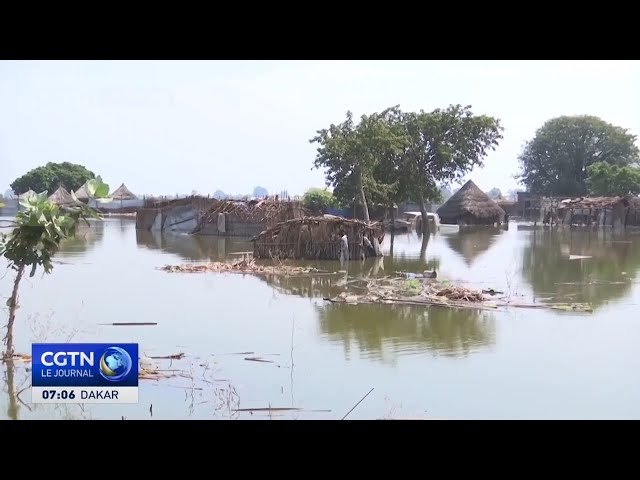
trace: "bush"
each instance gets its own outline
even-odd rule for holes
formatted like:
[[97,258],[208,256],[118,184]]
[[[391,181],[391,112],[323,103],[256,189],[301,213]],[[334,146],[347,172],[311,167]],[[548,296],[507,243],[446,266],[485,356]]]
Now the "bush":
[[325,213],[329,208],[338,208],[338,202],[331,192],[325,189],[313,188],[305,193],[303,197],[303,206],[314,214],[320,214]]

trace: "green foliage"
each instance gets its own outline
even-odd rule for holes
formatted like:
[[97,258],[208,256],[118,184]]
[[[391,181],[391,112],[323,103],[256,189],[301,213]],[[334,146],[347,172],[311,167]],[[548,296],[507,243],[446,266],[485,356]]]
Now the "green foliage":
[[360,186],[364,191],[368,201],[386,205],[410,199],[417,201],[440,201],[442,197],[441,191],[450,181],[458,180],[477,166],[482,166],[484,157],[490,148],[494,150],[502,136],[502,129],[499,120],[485,115],[473,115],[469,106],[453,105],[445,109],[405,113],[397,106],[388,108],[382,112],[362,116],[357,126],[353,121],[351,112],[347,112],[347,119],[342,123],[317,132],[317,136],[310,141],[321,144],[313,167],[326,169],[327,184],[334,186],[334,195],[344,204],[350,204],[358,197]]
[[36,192],[41,192],[45,191],[52,192],[56,190],[61,185],[68,190],[77,190],[88,180],[95,178],[95,174],[84,167],[84,166],[67,162],[59,163],[54,163],[50,162],[45,165],[38,167],[28,172],[15,180],[10,186],[16,194],[22,194],[30,189]]
[[332,193],[325,189],[312,188],[305,193],[302,200],[304,207],[314,213],[318,214],[325,213],[330,208],[338,207],[339,203]]
[[420,281],[415,279],[410,279],[405,281],[402,287],[402,293],[406,295],[411,296],[419,295],[422,290],[422,285]]
[[588,192],[587,182],[588,170],[593,163],[605,162],[613,166],[628,166],[638,162],[640,153],[635,143],[636,137],[623,128],[608,123],[598,117],[584,115],[580,116],[562,116],[547,121],[536,133],[535,137],[526,144],[519,158],[522,170],[518,177],[530,192],[547,195],[582,196]]
[[98,213],[84,205],[79,206],[75,211],[63,212],[58,205],[52,203],[47,200],[47,191],[19,201],[27,210],[16,213],[16,226],[11,235],[3,234],[0,244],[0,252],[8,261],[11,268],[18,270],[22,267],[31,267],[30,277],[34,275],[38,266],[43,267],[46,274],[52,270],[51,258],[58,250],[61,241],[74,235],[79,218],[98,217]]
[[394,156],[401,151],[403,144],[402,132],[397,129],[391,120],[398,110],[394,107],[381,112],[362,116],[358,124],[354,124],[352,112],[347,112],[345,121],[337,125],[331,124],[329,128],[317,131],[317,135],[309,143],[318,143],[317,155],[314,161],[314,168],[324,168],[328,186],[334,186],[334,194],[342,204],[348,205],[361,196],[362,189],[369,201],[388,203],[388,198],[396,190],[393,185]]
[[103,202],[109,200],[107,197],[110,189],[109,185],[103,182],[101,177],[99,175],[98,177],[88,180],[87,185],[87,190],[89,195],[94,198]]
[[483,165],[484,158],[489,150],[495,150],[502,135],[503,129],[498,119],[484,115],[473,115],[470,106],[452,105],[445,109],[438,109],[428,112],[406,113],[401,117],[405,132],[405,147],[398,162],[400,177],[400,189],[411,198],[418,200],[441,200],[441,193],[438,184],[446,185],[453,181],[459,181],[474,168]]
[[635,167],[612,165],[606,162],[598,162],[590,165],[587,169],[588,176],[586,182],[589,194],[595,196],[623,196],[631,194],[636,195],[640,194],[640,169]]

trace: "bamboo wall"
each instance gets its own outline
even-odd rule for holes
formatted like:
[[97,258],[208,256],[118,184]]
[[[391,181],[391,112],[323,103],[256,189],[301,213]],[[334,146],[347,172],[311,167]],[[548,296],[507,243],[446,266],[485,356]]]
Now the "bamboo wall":
[[384,228],[380,223],[374,227],[366,226],[362,223],[344,219],[336,221],[319,221],[311,219],[284,222],[260,235],[254,242],[254,257],[262,259],[279,258],[277,259],[340,260],[341,244],[340,230],[347,234],[350,260],[358,260],[377,256],[375,250],[365,246],[363,238],[366,237],[373,245],[375,240],[381,244],[384,237]]

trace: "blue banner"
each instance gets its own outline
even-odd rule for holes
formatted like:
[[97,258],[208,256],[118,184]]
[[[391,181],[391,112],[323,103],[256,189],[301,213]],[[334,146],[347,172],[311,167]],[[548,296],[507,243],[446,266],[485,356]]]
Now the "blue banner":
[[32,345],[32,387],[138,387],[138,344],[117,344],[73,343],[51,344],[42,343]]

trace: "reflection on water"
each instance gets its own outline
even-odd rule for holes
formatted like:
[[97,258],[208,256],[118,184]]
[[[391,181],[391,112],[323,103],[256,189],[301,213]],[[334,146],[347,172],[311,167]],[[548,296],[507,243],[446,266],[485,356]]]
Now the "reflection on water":
[[464,356],[493,344],[495,340],[495,324],[491,315],[477,310],[430,309],[408,306],[360,305],[355,308],[349,305],[337,304],[317,306],[321,332],[333,341],[343,342],[346,351],[350,352],[355,345],[357,352],[365,352],[369,358],[386,359],[389,353],[396,354],[400,352],[419,353],[428,350],[434,354],[453,356]]
[[60,254],[65,257],[81,257],[89,251],[97,246],[104,236],[105,222],[90,221],[90,226],[83,222],[78,224],[75,237],[64,239],[61,244]]
[[135,232],[137,244],[150,249],[167,251],[175,254],[190,262],[199,262],[204,261],[209,262],[224,261],[235,252],[253,251],[253,245],[248,240],[231,237],[216,237],[159,232],[152,232],[137,230]]
[[505,230],[498,227],[485,227],[466,227],[462,228],[454,235],[448,235],[445,237],[448,244],[451,249],[461,255],[469,267],[481,255],[490,249],[497,239]]
[[[427,408],[435,416],[449,418],[640,418],[640,358],[637,354],[640,326],[635,317],[640,291],[636,278],[640,265],[640,235],[632,231],[617,234],[607,229],[522,229],[512,222],[508,229],[478,228],[444,228],[426,237],[413,233],[394,235],[392,255],[389,234],[384,243],[385,258],[354,262],[285,262],[314,266],[331,274],[298,278],[220,274],[168,274],[156,268],[166,264],[219,261],[237,258],[233,253],[253,250],[248,240],[136,231],[134,219],[108,218],[63,244],[52,275],[28,278],[20,292],[21,306],[16,326],[17,350],[28,354],[31,341],[135,341],[148,354],[164,355],[182,351],[198,365],[215,364],[215,379],[228,381],[237,389],[241,408],[277,405],[333,410],[331,414],[295,413],[302,418],[340,418],[372,386],[375,390],[349,418],[381,418],[387,409],[386,396],[421,413]],[[526,297],[562,297],[562,301],[591,302],[598,308],[590,315],[538,309],[516,309],[507,313],[403,306],[330,304],[322,300],[343,290],[351,277],[396,276],[397,272],[419,272],[437,270],[439,280],[461,281]],[[217,418],[206,390],[199,391],[200,399],[185,393],[190,383],[142,383],[139,405],[120,406],[30,405],[29,372],[18,363],[12,368],[0,367],[5,394],[0,395],[0,418],[149,418],[149,405],[153,404],[154,418]],[[158,323],[152,327],[101,327],[115,318]],[[275,363],[252,362],[232,353],[250,351]],[[9,274],[0,279],[0,296],[8,297],[13,277]],[[52,325],[34,325],[50,312]],[[588,255],[589,259],[569,260],[569,255]],[[62,328],[79,332],[75,337],[63,332]],[[260,415],[241,414],[239,418],[256,418]]]
[[[637,241],[638,235],[627,232],[616,233],[610,229],[602,229],[594,230],[581,228],[555,230],[547,229],[530,232],[530,240],[523,250],[523,275],[531,285],[535,294],[541,296],[564,297],[576,302],[591,302],[594,307],[628,295],[633,287],[633,281],[640,267],[640,249]],[[590,257],[583,259],[570,259],[570,255]]]
[[4,366],[4,386],[8,401],[7,402],[7,418],[13,420],[17,420],[19,410],[17,396],[18,391],[16,390],[15,379],[16,368],[13,361],[7,361]]

